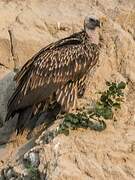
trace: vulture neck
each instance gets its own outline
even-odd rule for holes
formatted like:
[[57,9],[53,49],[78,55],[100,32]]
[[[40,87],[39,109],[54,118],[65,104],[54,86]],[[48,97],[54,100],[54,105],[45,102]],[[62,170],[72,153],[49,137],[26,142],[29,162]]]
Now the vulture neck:
[[99,43],[99,34],[98,29],[94,30],[88,30],[87,28],[86,32],[88,36],[88,39],[90,43],[98,45]]

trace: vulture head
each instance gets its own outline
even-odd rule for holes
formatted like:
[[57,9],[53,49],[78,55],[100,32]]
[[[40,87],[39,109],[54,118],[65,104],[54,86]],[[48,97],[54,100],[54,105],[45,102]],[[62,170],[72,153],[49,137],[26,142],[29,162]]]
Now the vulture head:
[[100,21],[97,17],[91,16],[87,16],[86,18],[85,16],[84,25],[84,29],[89,37],[90,42],[95,44],[99,44],[99,35]]

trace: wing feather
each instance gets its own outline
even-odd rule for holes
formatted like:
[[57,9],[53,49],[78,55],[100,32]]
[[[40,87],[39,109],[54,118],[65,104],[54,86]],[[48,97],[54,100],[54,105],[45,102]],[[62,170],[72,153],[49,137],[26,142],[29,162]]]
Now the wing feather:
[[[28,72],[29,68],[33,63],[34,61],[40,57],[43,53],[56,48],[65,46],[73,44],[80,44],[82,41],[81,37],[80,39],[80,34],[84,34],[84,31],[77,33],[75,33],[72,35],[66,38],[60,40],[54,43],[49,44],[49,45],[44,48],[43,48],[28,61],[24,65],[21,69],[16,75],[14,78],[15,81],[19,84],[19,83],[22,79],[24,75]],[[48,54],[49,56],[49,53]]]
[[[83,64],[83,60],[85,59],[85,55],[83,50],[80,45],[81,41],[78,37],[72,36],[69,38],[67,38],[57,42],[54,44],[52,44],[44,49],[43,49],[32,59],[26,63],[26,64],[18,74],[15,79],[16,79],[18,83],[18,87],[17,89],[9,101],[8,105],[8,109],[11,113],[18,110],[19,109],[23,109],[23,108],[43,101],[44,99],[48,97],[62,85],[60,84],[66,84],[68,81],[73,80],[77,80],[78,76],[79,75],[83,72],[85,72],[85,68],[81,69],[82,68],[78,68]],[[74,70],[76,67],[76,73]]]
[[62,111],[66,112],[69,111],[70,108],[74,106],[76,99],[75,100],[76,96],[76,92],[77,88],[76,83],[70,82],[65,85],[67,86],[62,86],[61,88],[56,91],[56,96],[57,102],[61,104]]

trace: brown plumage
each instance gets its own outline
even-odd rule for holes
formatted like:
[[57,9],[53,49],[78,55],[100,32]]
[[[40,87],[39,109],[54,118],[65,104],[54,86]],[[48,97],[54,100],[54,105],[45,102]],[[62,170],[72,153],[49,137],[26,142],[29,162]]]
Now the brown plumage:
[[63,111],[68,112],[70,108],[74,107],[76,103],[77,96],[79,97],[83,95],[85,88],[85,82],[87,75],[89,71],[96,63],[98,59],[99,55],[99,48],[98,43],[94,43],[95,37],[91,36],[91,32],[95,33],[97,28],[99,25],[99,21],[95,19],[90,18],[86,18],[85,23],[84,30],[78,33],[76,33],[68,37],[51,44],[46,47],[42,49],[27,62],[18,73],[15,77],[17,84],[16,90],[13,94],[8,103],[8,111],[6,119],[7,120],[12,117],[17,113],[19,114],[17,126],[17,129],[21,129],[24,125],[28,119],[32,118],[37,112],[41,107],[46,109],[50,103],[55,101],[60,104]]

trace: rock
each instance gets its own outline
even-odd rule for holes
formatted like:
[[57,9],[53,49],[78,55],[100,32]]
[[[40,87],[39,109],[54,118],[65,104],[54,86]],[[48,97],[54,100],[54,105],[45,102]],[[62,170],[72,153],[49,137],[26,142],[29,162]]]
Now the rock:
[[31,180],[31,177],[27,176],[25,176],[24,175],[23,180]]
[[35,139],[33,138],[28,141],[26,137],[23,135],[23,136],[17,139],[16,137],[16,141],[19,140],[17,141],[21,141],[17,143],[20,144],[19,148],[15,151],[14,152],[12,156],[12,159],[14,159],[18,160],[23,157],[25,153],[29,151],[33,146],[34,148],[35,143]]
[[8,169],[10,170],[7,170],[6,175],[8,179],[11,179],[14,174],[13,170],[12,169]]
[[7,167],[4,169],[2,175],[1,173],[1,178],[5,178],[9,180],[13,180],[16,179],[17,175],[17,174],[13,169],[13,167],[9,167],[11,166]]
[[17,178],[13,177],[8,180],[17,180],[15,179]]
[[15,84],[13,81],[13,78],[15,74],[14,72],[10,70],[3,67],[0,67],[0,121],[3,122],[4,122],[7,110],[7,103],[10,97],[14,90]]
[[28,162],[27,163],[31,165],[33,167],[38,167],[40,162],[39,159],[39,157],[38,152],[29,152],[29,153],[24,155],[24,160]]

